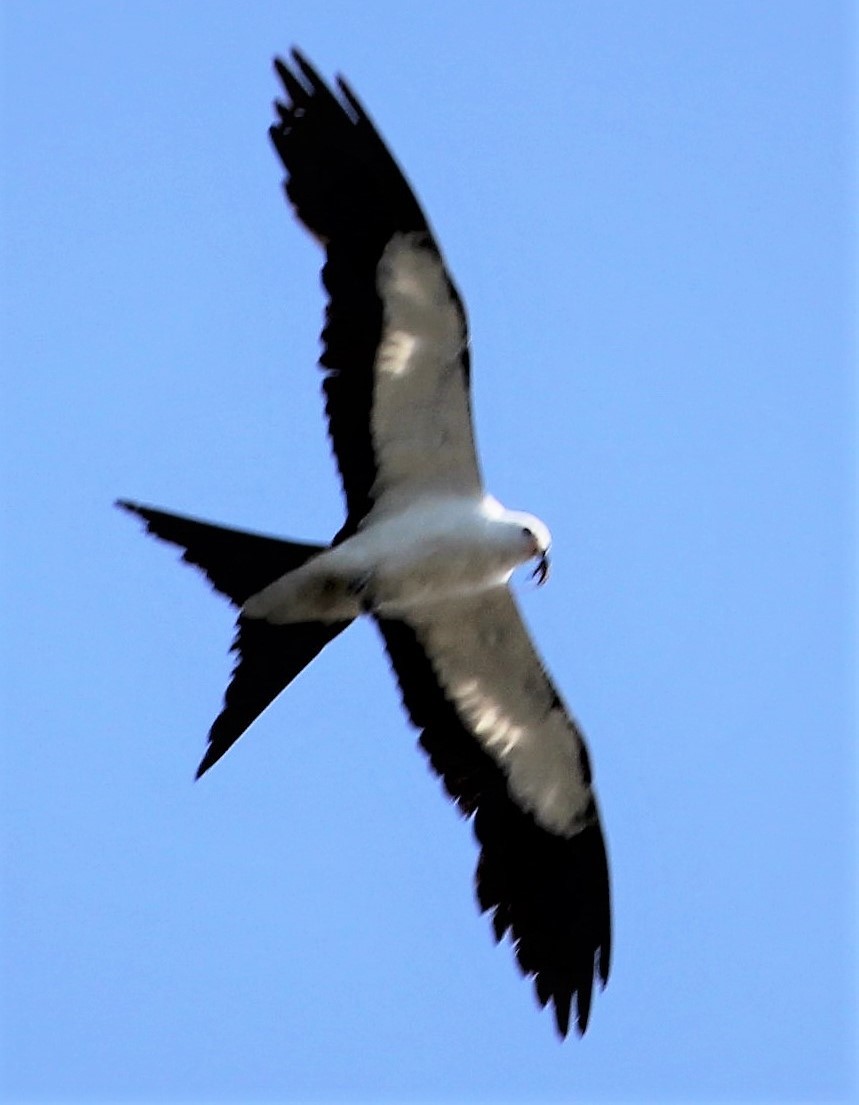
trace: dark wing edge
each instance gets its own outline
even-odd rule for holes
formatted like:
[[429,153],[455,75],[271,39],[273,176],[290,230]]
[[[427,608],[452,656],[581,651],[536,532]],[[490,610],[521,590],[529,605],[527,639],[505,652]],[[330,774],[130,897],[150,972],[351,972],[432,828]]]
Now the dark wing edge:
[[[285,171],[284,190],[298,218],[327,250],[321,278],[329,296],[322,335],[323,348],[318,364],[326,372],[323,388],[330,435],[346,499],[347,518],[334,543],[352,535],[372,506],[377,469],[371,433],[374,367],[382,335],[383,307],[377,289],[377,266],[388,243],[397,234],[415,234],[425,246],[441,256],[426,218],[408,182],[357,97],[342,78],[337,80],[337,96],[298,50],[291,51],[291,67],[278,57],[274,64],[287,98],[274,104],[279,120],[269,129],[270,137]],[[463,303],[448,276],[448,282],[467,330]],[[468,348],[463,353],[465,371],[468,376]]]
[[402,621],[377,619],[408,713],[421,734],[419,742],[463,816],[471,817],[480,852],[476,873],[476,895],[481,912],[490,912],[496,942],[509,932],[521,973],[533,979],[540,1006],[552,1005],[559,1035],[566,1037],[575,1002],[575,1025],[580,1036],[587,1029],[595,976],[604,987],[609,975],[611,951],[610,886],[605,842],[598,819],[574,836],[562,837],[543,829],[511,799],[503,772],[463,725],[450,701],[446,698],[415,632]]

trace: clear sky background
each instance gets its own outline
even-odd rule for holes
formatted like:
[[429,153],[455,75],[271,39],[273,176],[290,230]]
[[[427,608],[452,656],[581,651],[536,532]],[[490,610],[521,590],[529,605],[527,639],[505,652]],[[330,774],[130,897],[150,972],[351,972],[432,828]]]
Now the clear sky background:
[[[856,1088],[855,790],[851,477],[855,423],[852,316],[854,10],[834,2],[321,3],[12,3],[3,4],[3,650],[3,1091],[5,1101],[846,1102]],[[588,733],[611,854],[616,922],[615,970],[584,1040],[562,1044],[472,900],[475,845],[418,752],[373,627],[356,625],[307,671],[200,784],[191,780],[228,677],[233,614],[199,577],[110,506],[118,495],[284,536],[327,538],[341,523],[341,499],[318,397],[319,252],[287,211],[266,133],[275,86],[269,59],[298,43],[328,77],[342,70],[369,108],[424,202],[471,313],[476,421],[489,485],[504,503],[540,514],[554,531],[554,576],[542,591],[518,581],[525,612],[550,668]]]

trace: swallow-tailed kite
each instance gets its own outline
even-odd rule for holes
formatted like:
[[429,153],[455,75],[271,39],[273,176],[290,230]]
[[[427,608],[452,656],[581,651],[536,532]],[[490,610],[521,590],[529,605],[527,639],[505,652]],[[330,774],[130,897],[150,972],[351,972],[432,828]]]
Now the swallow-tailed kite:
[[150,533],[185,550],[183,556],[238,608],[235,667],[197,776],[215,763],[296,676],[357,617],[368,614],[377,624],[423,750],[460,811],[471,820],[480,850],[475,891],[481,911],[490,911],[496,941],[509,932],[522,973],[533,978],[540,1004],[552,1003],[559,1033],[566,1036],[572,1009],[580,1034],[587,1025],[595,976],[606,984],[610,957],[610,912],[607,861],[584,739],[536,653],[508,584],[515,568],[532,560],[539,583],[548,575],[549,530],[538,518],[505,508],[485,491],[476,453],[469,398],[469,346],[465,312],[429,224],[408,183],[357,98],[342,79],[333,92],[297,51],[289,64],[274,62],[285,92],[269,135],[285,171],[285,192],[298,218],[326,251],[321,278],[328,295],[320,361],[330,434],[345,494],[347,520],[329,545],[298,543],[209,524],[124,500],[117,504],[142,518]]

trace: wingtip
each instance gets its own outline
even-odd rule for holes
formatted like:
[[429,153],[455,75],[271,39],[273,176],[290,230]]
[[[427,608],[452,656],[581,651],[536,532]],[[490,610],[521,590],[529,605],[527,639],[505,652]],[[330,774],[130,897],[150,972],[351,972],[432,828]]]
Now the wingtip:
[[[572,991],[568,992],[554,988],[550,981],[544,977],[538,976],[534,980],[536,998],[542,1009],[549,1005],[554,1016],[556,1031],[560,1040],[565,1041],[568,1035],[570,1026],[571,1007],[573,996]],[[582,1036],[587,1022],[587,1016],[583,1027],[579,1013],[576,1023],[577,1033]]]
[[338,74],[336,78],[336,84],[343,98],[352,110],[357,119],[366,118],[367,114],[366,111],[349,84],[343,76]]
[[600,951],[598,962],[598,971],[601,988],[604,989],[607,984],[610,972],[610,950],[605,948]]
[[318,92],[327,90],[325,83],[315,67],[297,47],[291,47],[290,54],[292,60],[300,75],[307,83],[310,87]]
[[587,1029],[589,1021],[591,1008],[592,990],[590,985],[579,989],[576,996],[576,1028],[579,1036],[583,1036]]
[[[568,1036],[569,1030],[570,1010],[569,1003],[558,1003],[557,1000],[554,1004],[554,1010],[556,1030],[561,1041],[565,1041]],[[577,1022],[576,1028],[580,1036],[583,1032],[583,1030]]]

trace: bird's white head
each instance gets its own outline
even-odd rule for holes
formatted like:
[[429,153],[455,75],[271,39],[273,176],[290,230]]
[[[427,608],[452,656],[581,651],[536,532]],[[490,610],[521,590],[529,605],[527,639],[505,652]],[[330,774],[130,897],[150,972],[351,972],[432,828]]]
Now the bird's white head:
[[550,569],[549,552],[551,545],[551,534],[547,526],[538,518],[525,512],[509,511],[506,520],[513,526],[518,527],[523,551],[523,563],[533,559],[538,560],[531,577],[536,579],[539,587],[548,579]]

